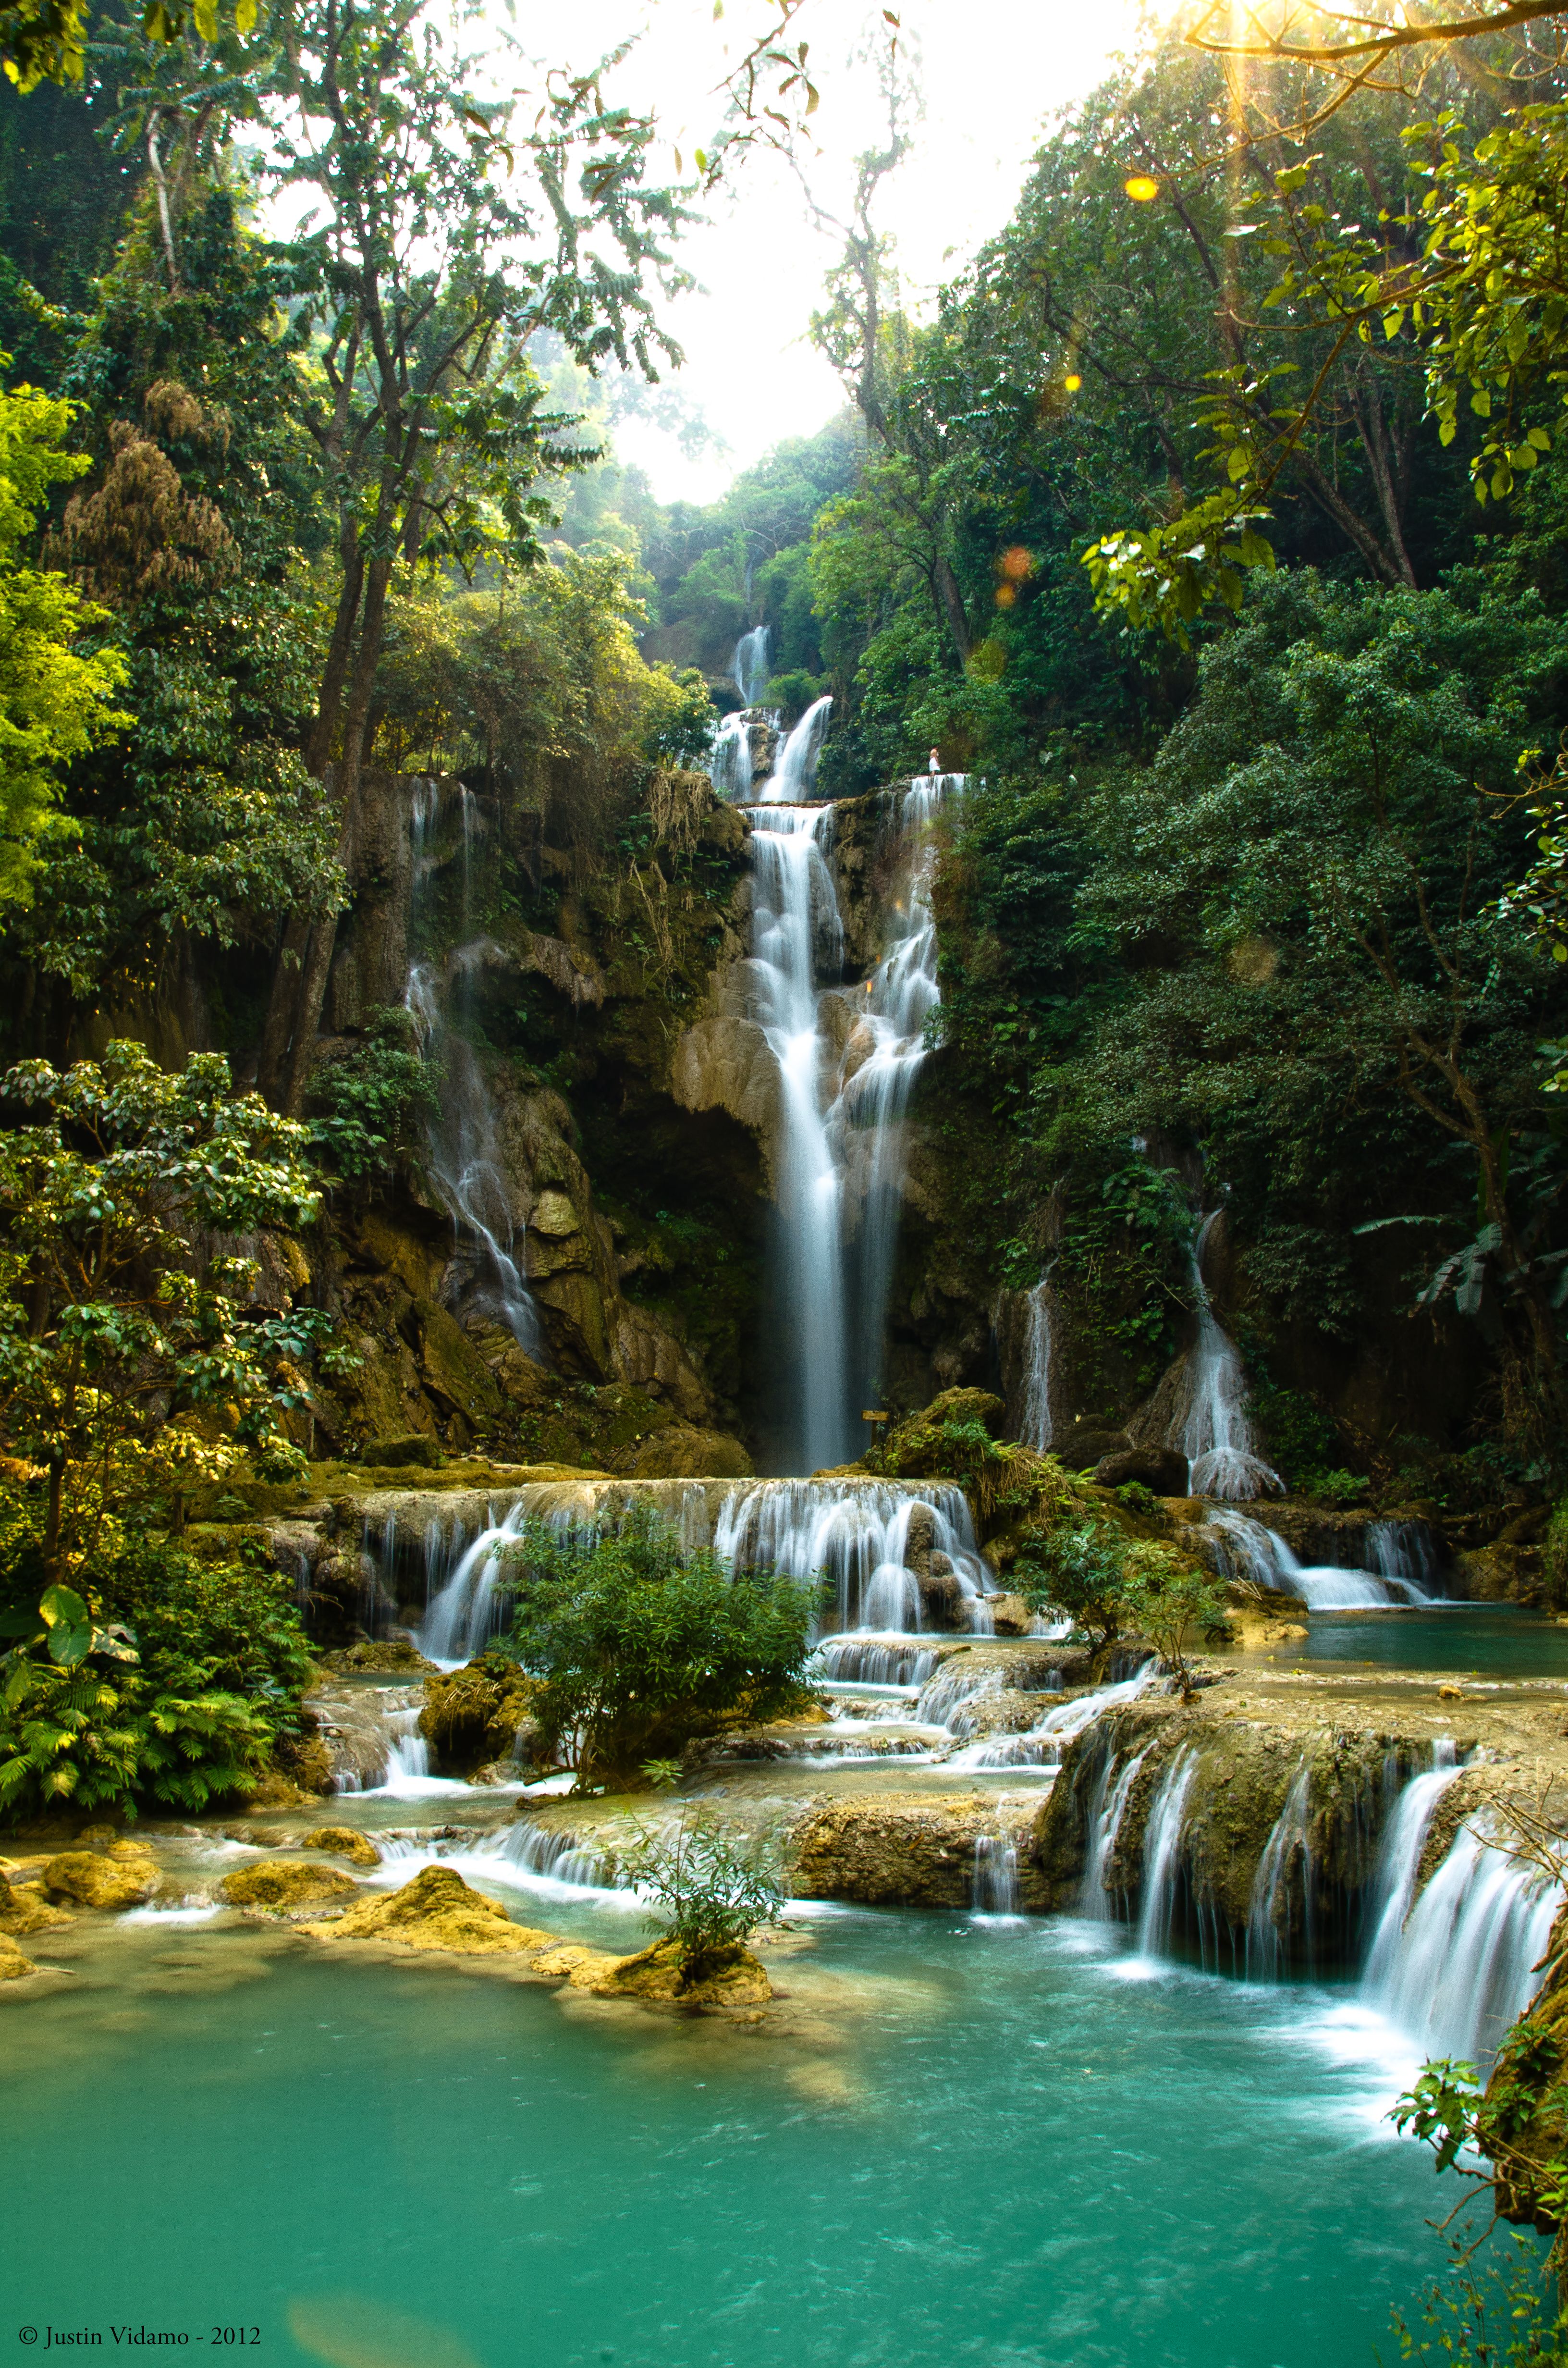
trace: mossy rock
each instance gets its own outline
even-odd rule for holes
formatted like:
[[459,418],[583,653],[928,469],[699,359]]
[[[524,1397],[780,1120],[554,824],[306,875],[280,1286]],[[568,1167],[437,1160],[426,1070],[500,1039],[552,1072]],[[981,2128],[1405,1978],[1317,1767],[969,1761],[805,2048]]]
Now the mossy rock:
[[676,1941],[665,1940],[616,1964],[613,1969],[591,1985],[597,1994],[694,2006],[747,2008],[767,2004],[774,1996],[768,1975],[757,1958],[742,1944],[710,1951],[698,1957],[685,1958]]
[[36,1975],[40,1970],[28,1955],[9,1938],[0,1934],[0,1982],[6,1982]]
[[224,1878],[219,1887],[221,1896],[229,1905],[281,1913],[358,1896],[358,1885],[337,1870],[302,1861],[277,1861],[238,1869]]
[[471,1887],[450,1868],[432,1865],[391,1896],[366,1901],[328,1923],[308,1924],[301,1928],[308,1936],[335,1941],[375,1941],[415,1950],[465,1956],[532,1953],[553,1944],[554,1935],[512,1923],[504,1907]]
[[118,1843],[108,1855],[87,1849],[61,1853],[46,1862],[41,1877],[42,1887],[50,1896],[68,1898],[85,1907],[109,1912],[119,1912],[145,1903],[157,1888],[158,1870],[150,1853],[139,1846]]
[[337,1826],[324,1826],[306,1835],[298,1846],[302,1849],[320,1850],[347,1858],[354,1864],[368,1868],[381,1864],[380,1854],[366,1834],[352,1827]]
[[430,1470],[439,1470],[447,1461],[441,1443],[437,1438],[415,1432],[369,1440],[365,1448],[364,1460],[367,1464],[385,1468],[394,1468],[415,1464]]
[[74,1920],[67,1913],[48,1904],[38,1885],[30,1884],[20,1885],[13,1884],[7,1876],[0,1873],[0,1933],[16,1937],[67,1924]]
[[1547,1946],[1544,1980],[1534,2001],[1507,2033],[1487,2085],[1479,2117],[1482,2145],[1492,2158],[1495,2208],[1503,2218],[1554,2235],[1562,2225],[1561,2210],[1547,2207],[1542,2195],[1552,2165],[1568,2154],[1568,2117],[1563,2083],[1568,2072],[1568,1909],[1559,1909]]
[[418,1728],[446,1768],[464,1773],[515,1756],[519,1731],[529,1721],[535,1687],[516,1664],[497,1654],[489,1654],[451,1673],[428,1677]]
[[[885,1470],[899,1477],[950,1477],[954,1472],[954,1447],[948,1435],[952,1429],[979,1425],[991,1439],[1000,1439],[1006,1420],[1006,1403],[994,1394],[975,1388],[957,1388],[942,1393],[919,1413],[909,1416],[892,1429],[880,1458]],[[960,1463],[971,1460],[968,1454],[961,1454]]]

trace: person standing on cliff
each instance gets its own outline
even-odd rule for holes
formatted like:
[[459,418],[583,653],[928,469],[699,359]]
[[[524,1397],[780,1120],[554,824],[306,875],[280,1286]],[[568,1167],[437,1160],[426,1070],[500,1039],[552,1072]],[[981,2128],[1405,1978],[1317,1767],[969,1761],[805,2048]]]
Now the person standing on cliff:
[[934,747],[930,750],[929,757],[928,771],[931,776],[937,776],[941,769],[937,749]]

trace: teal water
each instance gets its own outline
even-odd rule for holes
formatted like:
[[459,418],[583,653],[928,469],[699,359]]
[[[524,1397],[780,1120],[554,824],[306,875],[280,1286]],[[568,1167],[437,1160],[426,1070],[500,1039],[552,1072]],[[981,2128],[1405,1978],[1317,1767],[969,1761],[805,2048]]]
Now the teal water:
[[1396,2357],[1387,2326],[1443,2260],[1425,2216],[1442,2203],[1423,2155],[1380,2119],[1409,2064],[1348,1991],[1255,1988],[1131,1960],[1126,1935],[1107,1927],[848,1911],[812,1919],[810,1952],[774,1960],[793,2031],[650,2014],[437,1963],[344,1962],[280,1933],[232,1923],[119,1930],[46,1996],[12,1989],[0,2007],[0,2085],[9,2131],[3,2358],[24,2359],[16,2327],[259,2328],[262,2361],[348,2368],[915,2368],[943,2361],[1016,2368],[1314,2368]]
[[1499,1678],[1538,1677],[1568,1679],[1568,1626],[1514,1606],[1458,1606],[1438,1611],[1414,1609],[1338,1613],[1316,1611],[1310,1616],[1308,1640],[1293,1651],[1277,1656],[1280,1661],[1359,1663],[1395,1668],[1469,1673]]

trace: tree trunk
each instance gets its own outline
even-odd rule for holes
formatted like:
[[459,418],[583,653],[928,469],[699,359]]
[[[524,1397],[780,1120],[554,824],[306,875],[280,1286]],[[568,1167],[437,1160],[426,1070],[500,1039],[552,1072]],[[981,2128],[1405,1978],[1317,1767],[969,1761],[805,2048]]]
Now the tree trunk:
[[933,579],[941,612],[947,623],[961,663],[967,665],[973,648],[960,590],[950,564],[945,556],[938,556],[934,564]]

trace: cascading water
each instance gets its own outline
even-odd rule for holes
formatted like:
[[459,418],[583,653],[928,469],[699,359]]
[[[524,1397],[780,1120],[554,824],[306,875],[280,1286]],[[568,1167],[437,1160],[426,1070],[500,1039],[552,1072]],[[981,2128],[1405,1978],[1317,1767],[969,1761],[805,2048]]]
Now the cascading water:
[[[754,1011],[779,1068],[782,1118],[779,1185],[785,1303],[800,1468],[815,1469],[853,1459],[860,1445],[855,1403],[879,1383],[886,1309],[906,1174],[905,1116],[926,1049],[925,1021],[937,1001],[936,927],[929,898],[935,850],[929,825],[947,798],[962,792],[964,776],[942,775],[914,782],[899,798],[897,875],[879,965],[858,991],[843,988],[844,937],[831,869],[835,809],[767,803],[750,808],[755,882],[752,957]],[[780,772],[787,772],[809,716],[791,737]],[[841,1025],[845,1002],[852,1004],[846,1036]],[[844,1046],[833,1066],[831,1045],[839,1037]]]
[[496,1140],[494,1113],[477,1059],[466,1042],[447,1026],[435,972],[429,964],[416,963],[410,972],[404,1001],[414,1021],[424,1060],[440,1068],[439,1111],[427,1129],[428,1178],[452,1221],[456,1252],[472,1262],[472,1303],[505,1324],[528,1355],[541,1362],[548,1357],[542,1326],[515,1255],[513,1224]]
[[1285,1952],[1282,1934],[1295,1897],[1301,1900],[1303,1952],[1310,1961],[1312,1946],[1312,1873],[1309,1827],[1311,1765],[1304,1760],[1293,1778],[1257,1867],[1254,1881],[1245,1948],[1245,1969],[1248,1979],[1277,1980],[1281,1973]]
[[1118,1768],[1115,1754],[1107,1749],[1089,1803],[1089,1839],[1081,1889],[1082,1913],[1092,1921],[1111,1921],[1117,1915],[1117,1903],[1106,1879],[1130,1793],[1147,1754],[1147,1747]]
[[1060,1767],[1063,1749],[1108,1712],[1137,1699],[1154,1679],[1158,1664],[1152,1658],[1131,1678],[1075,1697],[1044,1714],[1034,1726],[1020,1734],[997,1736],[973,1745],[955,1756],[951,1764],[957,1768]]
[[809,708],[786,738],[774,771],[760,794],[768,804],[799,803],[811,795],[832,704],[831,697],[821,698]]
[[1151,1808],[1145,1831],[1137,1947],[1140,1957],[1163,1956],[1168,1952],[1175,1916],[1187,1795],[1198,1766],[1197,1752],[1187,1748],[1172,1758]]
[[1190,1493],[1235,1499],[1250,1499],[1284,1486],[1278,1474],[1256,1453],[1247,1412],[1244,1373],[1239,1352],[1215,1316],[1201,1269],[1204,1248],[1221,1211],[1215,1210],[1202,1222],[1192,1243],[1189,1273],[1199,1331],[1183,1372],[1181,1399],[1165,1443],[1188,1457]]
[[972,1632],[990,1629],[982,1597],[992,1583],[979,1553],[967,1499],[956,1484],[861,1484],[850,1490],[829,1482],[794,1480],[740,1486],[729,1494],[714,1527],[713,1550],[738,1566],[769,1568],[801,1581],[821,1581],[834,1606],[825,1617],[835,1628],[917,1633],[922,1624],[919,1580],[909,1562],[911,1525],[918,1516],[932,1543],[920,1552],[946,1556]]
[[1243,1577],[1279,1592],[1295,1595],[1311,1609],[1321,1611],[1426,1607],[1450,1602],[1452,1599],[1427,1591],[1413,1574],[1418,1568],[1428,1582],[1436,1579],[1436,1559],[1423,1523],[1369,1523],[1366,1542],[1379,1562],[1377,1573],[1329,1565],[1302,1565],[1280,1535],[1249,1516],[1225,1509],[1210,1512],[1204,1525],[1215,1561],[1226,1576]]
[[1017,1916],[1019,1905],[1016,1846],[1005,1833],[976,1837],[971,1876],[971,1907],[974,1914]]
[[733,713],[724,717],[716,731],[710,754],[710,771],[715,793],[729,802],[743,804],[751,794],[753,783],[753,762],[749,723],[744,713]]
[[732,662],[732,677],[744,707],[748,709],[756,705],[766,687],[768,668],[769,630],[766,625],[750,630],[741,636],[735,646]]
[[826,965],[842,966],[842,926],[824,850],[831,845],[832,808],[796,808],[776,813],[770,808],[754,810],[752,840],[755,888],[752,961],[759,1020],[780,1072],[783,1122],[778,1190],[782,1216],[785,1297],[797,1390],[801,1450],[807,1471],[840,1462],[852,1452],[841,1231],[841,1177],[832,1154],[823,1108],[823,1046],[819,1036],[815,949],[821,937]]
[[1053,1349],[1053,1319],[1049,1281],[1046,1276],[1027,1295],[1027,1315],[1025,1331],[1023,1399],[1020,1436],[1022,1442],[1044,1452],[1051,1446],[1054,1435],[1051,1392]]

